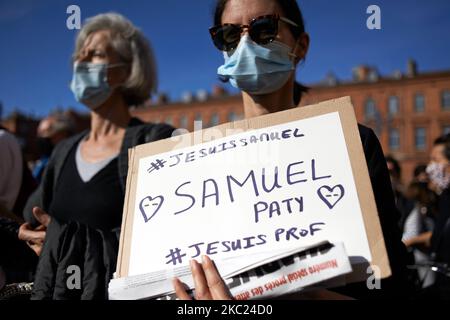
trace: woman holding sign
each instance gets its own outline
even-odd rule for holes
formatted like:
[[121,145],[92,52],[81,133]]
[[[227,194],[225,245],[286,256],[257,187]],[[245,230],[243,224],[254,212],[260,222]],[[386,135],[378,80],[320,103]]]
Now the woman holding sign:
[[[310,40],[305,28],[301,12],[295,0],[219,0],[215,8],[214,25],[210,30],[213,43],[224,54],[224,64],[217,69],[220,77],[242,91],[245,117],[249,118],[297,107],[302,94],[307,89],[295,82],[295,70],[299,62],[304,61],[308,50]],[[366,283],[352,284],[338,291],[357,298],[370,297],[393,297],[399,294],[404,294],[407,256],[406,251],[401,241],[401,233],[397,226],[398,216],[390,183],[388,172],[381,147],[372,130],[360,125],[359,130],[366,158],[377,207],[393,275],[389,278],[381,282],[381,290],[368,290]],[[201,265],[194,263],[192,270],[198,288],[208,288],[208,272],[203,272]],[[176,281],[175,288],[180,298],[186,298],[180,283]],[[214,295],[223,297],[224,293]],[[217,277],[209,277],[215,281]]]

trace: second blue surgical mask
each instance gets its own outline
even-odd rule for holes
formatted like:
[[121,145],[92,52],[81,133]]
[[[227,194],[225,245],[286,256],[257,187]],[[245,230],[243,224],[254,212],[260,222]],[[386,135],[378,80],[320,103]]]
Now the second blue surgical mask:
[[113,91],[108,82],[107,75],[107,69],[124,65],[123,63],[113,64],[96,63],[80,62],[76,62],[74,65],[73,78],[70,86],[76,100],[84,104],[90,108],[95,109],[106,101],[111,95]]
[[224,52],[225,63],[218,68],[218,73],[223,79],[228,80],[235,87],[250,94],[266,94],[271,93],[281,88],[287,81],[295,69],[292,54],[292,49],[288,46],[278,41],[274,41],[266,45],[258,45],[251,40],[248,35],[243,35],[237,48],[232,53]]

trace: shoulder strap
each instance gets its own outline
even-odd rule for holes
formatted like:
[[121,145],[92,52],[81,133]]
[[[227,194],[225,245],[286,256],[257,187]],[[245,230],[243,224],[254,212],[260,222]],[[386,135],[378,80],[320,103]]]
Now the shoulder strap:
[[128,172],[128,149],[138,144],[138,140],[141,132],[146,125],[136,119],[132,119],[131,123],[129,127],[127,127],[122,145],[121,150],[118,157],[118,163],[119,177],[122,189],[125,194],[126,180]]
[[163,123],[156,123],[158,124],[153,124],[150,126],[147,125],[144,129],[144,133],[142,137],[143,141],[139,143],[146,143],[155,141],[168,138],[172,136],[172,134],[175,130],[175,128],[167,124]]
[[172,133],[175,129],[167,124],[144,123],[137,119],[133,118],[129,126],[126,131],[118,161],[118,165],[120,181],[122,189],[125,193],[127,175],[128,173],[128,149],[132,148],[138,145],[151,142],[170,137]]

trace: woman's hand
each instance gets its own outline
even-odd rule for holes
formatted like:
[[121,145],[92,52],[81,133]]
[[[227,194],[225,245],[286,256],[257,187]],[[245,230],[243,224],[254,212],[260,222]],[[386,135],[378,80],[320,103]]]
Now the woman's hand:
[[430,231],[419,234],[419,235],[403,241],[406,247],[410,247],[417,248],[421,250],[426,251],[431,247],[431,243],[432,233],[433,232]]
[[19,233],[18,236],[20,240],[26,241],[27,245],[39,256],[41,253],[43,244],[45,239],[47,226],[48,226],[52,218],[45,211],[38,207],[34,207],[32,212],[37,221],[41,223],[38,227],[32,228],[28,222],[21,225],[19,229]]
[[[202,256],[202,265],[195,260],[191,260],[190,266],[195,286],[195,300],[230,300],[233,298],[224,282],[210,258],[206,256]],[[177,297],[182,300],[192,300],[185,288],[184,285],[178,278],[174,278],[173,283]]]

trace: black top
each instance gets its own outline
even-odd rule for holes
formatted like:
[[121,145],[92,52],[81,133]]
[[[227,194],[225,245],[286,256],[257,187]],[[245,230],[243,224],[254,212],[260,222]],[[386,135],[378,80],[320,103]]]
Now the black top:
[[408,282],[408,271],[405,266],[408,264],[413,264],[413,257],[407,253],[406,249],[401,240],[402,235],[399,226],[400,214],[395,204],[393,192],[390,181],[389,174],[383,152],[378,139],[372,129],[362,125],[358,125],[359,132],[363,148],[376,204],[381,227],[390,264],[392,275],[380,282],[381,290],[374,289],[369,290],[366,282],[348,284],[343,288],[337,291],[359,299],[385,299],[402,297],[407,298],[410,288]]
[[448,188],[443,191],[439,197],[439,204],[438,202],[439,210],[437,218],[431,241],[432,250],[435,255],[435,261],[442,262],[450,264],[450,188]]
[[[108,230],[93,228],[85,223],[77,221],[81,219],[89,220],[93,217],[87,216],[87,211],[71,213],[77,216],[76,220],[72,218],[67,222],[60,222],[54,215],[47,229],[46,238],[36,271],[32,299],[106,299],[108,285],[116,266],[120,227]],[[70,188],[75,179],[65,182],[61,180],[68,180],[63,175],[70,176],[70,172],[66,172],[70,166],[69,162],[73,160],[77,144],[88,133],[84,132],[61,142],[55,147],[38,188],[28,201],[24,210],[24,218],[31,223],[36,223],[32,213],[32,208],[37,205],[49,213],[50,207],[55,206],[51,213],[68,215],[68,213],[61,212],[56,208],[59,196],[63,188]],[[110,168],[105,170],[115,172],[115,178],[122,189],[121,203],[123,203],[123,197],[128,169],[128,149],[137,145],[171,137],[174,128],[165,124],[146,124],[137,119],[133,118],[126,130],[121,149],[116,164],[110,163]],[[68,278],[72,274],[66,272],[71,265],[76,265],[80,267],[83,275],[80,289],[67,288]],[[107,178],[100,179],[100,173],[89,182],[99,179],[102,186]],[[87,223],[97,223],[106,216],[99,216]],[[116,197],[109,195],[106,199],[112,202],[104,206],[111,206]],[[81,196],[75,195],[80,203],[88,200]],[[114,219],[107,219],[111,225],[118,225]],[[109,172],[101,172],[103,176],[110,177]],[[88,194],[87,189],[81,188],[84,195]],[[116,209],[122,213],[122,204]],[[71,203],[76,202],[72,199],[68,199]],[[72,174],[78,171],[71,170]],[[114,215],[109,213],[108,218]],[[68,198],[73,196],[65,194]]]
[[85,182],[81,179],[76,166],[76,145],[74,145],[69,154],[66,162],[62,168],[61,174],[56,185],[56,189],[49,210],[49,214],[62,222],[77,221],[93,228],[108,230],[119,227],[121,223],[124,195],[117,173],[118,167],[118,161],[116,157],[92,177],[89,181]]

